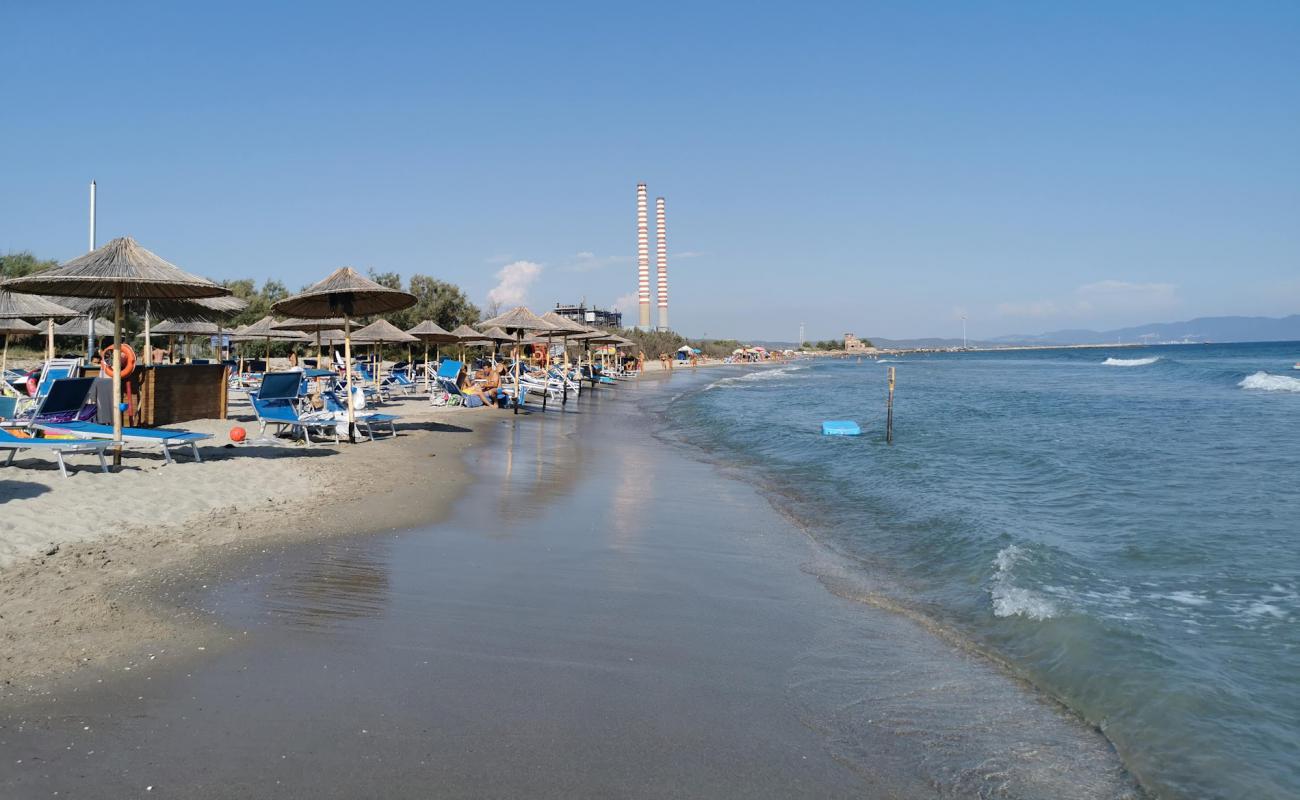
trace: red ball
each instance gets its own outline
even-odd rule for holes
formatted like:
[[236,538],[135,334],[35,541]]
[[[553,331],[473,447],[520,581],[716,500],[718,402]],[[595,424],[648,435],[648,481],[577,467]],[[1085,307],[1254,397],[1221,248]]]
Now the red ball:
[[241,442],[245,440],[247,433],[243,427],[235,426],[230,431],[230,439],[235,442]]

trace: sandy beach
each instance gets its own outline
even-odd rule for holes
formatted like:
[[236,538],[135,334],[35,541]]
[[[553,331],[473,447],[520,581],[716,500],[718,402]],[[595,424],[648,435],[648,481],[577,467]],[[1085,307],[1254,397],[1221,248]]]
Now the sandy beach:
[[230,560],[298,541],[402,528],[438,519],[467,482],[460,455],[497,416],[487,411],[430,407],[426,397],[397,400],[385,409],[402,416],[397,439],[357,445],[231,445],[228,431],[237,424],[256,434],[246,403],[232,405],[230,420],[197,420],[184,427],[215,435],[200,448],[201,464],[182,452],[170,466],[154,451],[127,452],[121,470],[103,475],[91,456],[69,456],[70,476],[62,479],[52,459],[23,453],[1,478],[0,495],[5,511],[0,524],[0,638],[5,644],[0,663],[0,693],[17,694],[42,690],[73,672],[135,652],[145,643],[192,636],[195,624],[149,601],[158,585],[193,579],[217,571]]

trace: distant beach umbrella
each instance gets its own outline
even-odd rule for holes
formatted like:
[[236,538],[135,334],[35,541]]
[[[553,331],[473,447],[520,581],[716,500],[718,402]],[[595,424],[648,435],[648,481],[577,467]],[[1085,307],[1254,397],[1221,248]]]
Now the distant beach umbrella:
[[284,315],[305,318],[326,318],[342,316],[344,321],[345,359],[347,363],[347,411],[350,442],[355,442],[355,411],[353,407],[353,386],[351,364],[351,319],[355,316],[390,313],[404,309],[416,304],[417,300],[414,295],[384,286],[361,275],[350,267],[343,267],[301,293],[275,303],[272,309]]
[[80,312],[72,308],[55,302],[39,295],[29,294],[17,294],[0,290],[0,320],[22,319],[27,320],[44,320],[47,341],[46,358],[54,358],[54,329],[56,322],[61,322],[80,316]]
[[[407,333],[415,337],[424,343],[424,375],[426,391],[431,391],[431,382],[429,366],[429,344],[437,345],[459,341],[459,337],[443,328],[430,320],[426,320],[411,328],[407,329]],[[440,358],[440,347],[437,356]]]
[[0,380],[7,371],[7,354],[10,335],[28,336],[40,333],[42,329],[19,318],[12,318],[6,319],[0,318],[0,332],[3,332],[3,353],[0,357]]
[[457,342],[461,345],[460,352],[462,363],[465,359],[465,348],[469,346],[478,346],[479,340],[483,340],[483,334],[466,325],[462,324],[452,331],[451,334],[457,337]]
[[[64,336],[87,336],[87,328],[91,318],[82,316],[70,320],[54,327],[54,334]],[[97,339],[113,335],[114,327],[112,323],[101,317],[94,317],[93,322],[93,329],[89,332]]]
[[54,295],[63,297],[113,298],[114,302],[114,344],[112,369],[114,438],[119,444],[114,456],[115,463],[120,463],[122,418],[121,351],[125,299],[191,299],[227,296],[231,291],[213,282],[186,272],[142,247],[130,237],[113,239],[102,247],[50,270],[4,281],[3,288],[16,292]]
[[380,370],[382,366],[382,347],[384,343],[395,344],[405,343],[409,344],[418,341],[417,337],[407,333],[398,328],[386,319],[381,318],[359,330],[352,333],[352,342],[367,343],[374,345],[375,364],[373,376],[377,386],[380,380]]
[[268,315],[240,329],[232,338],[237,341],[264,341],[266,346],[266,356],[268,369],[271,356],[271,341],[307,342],[311,341],[306,335],[295,331],[280,330],[275,327],[277,322],[273,317]]
[[[516,338],[516,342],[521,342],[526,333],[537,332],[554,331],[556,326],[540,318],[524,306],[519,306],[506,313],[485,321],[480,324],[489,327],[499,327]],[[520,353],[515,353],[515,389],[516,393],[514,411],[516,415],[522,399],[523,390],[520,384],[520,368],[519,359]]]
[[344,323],[341,317],[334,318],[312,319],[295,318],[276,323],[272,327],[276,329],[315,334],[318,358],[318,368],[322,368],[325,360],[322,344],[321,332],[341,329]]

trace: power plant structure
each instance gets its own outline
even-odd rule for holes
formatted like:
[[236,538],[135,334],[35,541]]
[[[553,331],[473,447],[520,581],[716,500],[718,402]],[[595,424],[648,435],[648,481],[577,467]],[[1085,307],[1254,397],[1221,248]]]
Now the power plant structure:
[[[651,293],[648,214],[648,196],[647,183],[637,183],[637,257],[638,279],[638,327],[643,330],[651,330]],[[660,196],[656,200],[656,246],[658,330],[668,330],[668,267],[665,198]]]
[[647,208],[647,187],[645,183],[638,183],[637,188],[637,252],[638,274],[638,301],[639,305],[638,326],[641,330],[649,329],[651,320],[650,305],[649,254]]

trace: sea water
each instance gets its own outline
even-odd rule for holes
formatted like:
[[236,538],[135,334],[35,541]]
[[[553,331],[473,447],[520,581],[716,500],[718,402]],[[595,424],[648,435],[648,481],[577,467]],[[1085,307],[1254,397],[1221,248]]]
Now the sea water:
[[[880,359],[809,360],[716,379],[675,399],[670,409],[671,431],[750,477],[884,598],[987,654],[1106,733],[1133,774],[1158,797],[1300,797],[1300,377],[1290,368],[1300,357],[1300,342],[916,355]],[[896,368],[895,445],[884,444],[885,371]],[[821,436],[824,419],[855,419],[865,429],[861,438]]]

